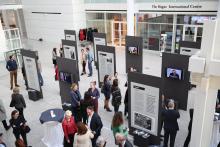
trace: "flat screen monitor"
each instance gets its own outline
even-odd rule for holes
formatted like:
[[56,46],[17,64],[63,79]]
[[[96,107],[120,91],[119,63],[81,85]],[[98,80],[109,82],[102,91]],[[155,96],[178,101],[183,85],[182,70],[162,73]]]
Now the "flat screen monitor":
[[166,68],[166,77],[170,79],[177,80],[183,80],[183,70],[178,69],[174,68]]
[[139,55],[139,48],[137,47],[128,47],[128,53],[135,55]]
[[59,75],[59,77],[60,81],[70,83],[71,85],[72,81],[72,74],[64,72],[60,72]]

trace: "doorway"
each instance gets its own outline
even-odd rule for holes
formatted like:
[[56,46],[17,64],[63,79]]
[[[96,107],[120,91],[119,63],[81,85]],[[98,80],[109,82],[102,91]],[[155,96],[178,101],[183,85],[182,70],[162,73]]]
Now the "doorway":
[[125,38],[127,34],[127,22],[125,21],[116,21],[112,20],[111,25],[112,35],[112,39],[111,39],[113,47],[114,46],[125,46]]

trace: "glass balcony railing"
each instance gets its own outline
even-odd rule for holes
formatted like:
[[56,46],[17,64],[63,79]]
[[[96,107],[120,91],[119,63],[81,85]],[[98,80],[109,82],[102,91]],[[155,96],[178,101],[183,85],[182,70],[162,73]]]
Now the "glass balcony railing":
[[87,3],[125,3],[128,1],[126,0],[84,0],[86,4]]
[[20,5],[21,4],[21,0],[0,0],[0,5],[4,5],[15,4]]

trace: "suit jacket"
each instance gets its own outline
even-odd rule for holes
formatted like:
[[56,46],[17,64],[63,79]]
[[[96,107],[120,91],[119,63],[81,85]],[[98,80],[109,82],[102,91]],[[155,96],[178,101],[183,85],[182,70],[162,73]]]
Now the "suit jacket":
[[101,130],[103,126],[100,116],[96,113],[94,112],[93,116],[92,116],[90,124],[90,128],[91,130],[96,132],[96,135],[95,133],[94,138],[98,137],[99,135],[100,137],[101,131]]
[[177,119],[180,118],[180,115],[178,111],[177,110],[173,110],[170,109],[162,111],[162,115],[164,119],[164,130],[173,131],[178,131],[179,129],[179,128],[178,124]]
[[26,105],[25,101],[23,97],[23,95],[19,94],[12,94],[12,96],[10,97],[12,97],[10,105],[10,107],[21,108],[26,108]]
[[125,147],[133,147],[133,146],[127,139],[124,146]]

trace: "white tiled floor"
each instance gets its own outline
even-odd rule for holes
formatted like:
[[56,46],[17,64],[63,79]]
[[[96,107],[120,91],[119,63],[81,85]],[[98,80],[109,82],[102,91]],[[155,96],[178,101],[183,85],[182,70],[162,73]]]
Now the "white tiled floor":
[[[32,130],[28,135],[28,143],[34,147],[44,147],[43,143],[40,141],[43,136],[43,126],[40,124],[39,119],[41,112],[42,112],[50,108],[61,108],[61,100],[59,94],[59,87],[58,83],[54,81],[54,71],[51,58],[51,52],[53,47],[59,47],[59,45],[54,45],[56,44],[28,40],[25,43],[26,48],[31,49],[38,50],[40,59],[42,64],[43,73],[42,73],[45,83],[43,87],[43,92],[44,98],[36,102],[30,101],[28,98],[27,92],[25,89],[24,84],[21,73],[19,73],[19,83],[21,86],[21,92],[24,96],[27,104],[27,108],[25,109],[24,114]],[[4,104],[7,109],[7,115],[9,120],[10,113],[13,109],[9,107],[11,92],[9,82],[9,76],[5,68],[4,61],[0,65],[0,98],[3,99]],[[161,56],[147,53],[144,53],[144,63],[143,68],[145,74],[149,73],[155,76],[160,76],[161,70]],[[102,131],[103,135],[108,140],[107,147],[114,147],[114,140],[110,129],[113,112],[109,113],[103,110],[103,96],[102,96],[99,103],[100,106],[99,113],[101,117],[104,124]],[[125,67],[125,53],[123,48],[117,48],[116,60],[117,64],[117,72],[119,73],[120,85],[123,95],[125,92],[124,84],[126,80]],[[181,115],[181,119],[179,120],[180,130],[177,135],[175,147],[181,147],[185,139],[187,132],[186,128],[188,124],[189,119],[188,112],[180,111]],[[86,76],[81,77],[80,85],[80,89],[81,93],[82,93],[89,88],[89,82],[93,80],[97,80],[97,71],[95,71],[93,77],[89,78]],[[8,132],[4,131],[3,127],[4,126],[0,125],[0,132],[4,132],[4,137],[8,147],[14,147],[14,143],[15,139],[12,133],[11,128]],[[189,95],[189,105],[193,107],[193,100],[195,93],[194,91],[191,91]],[[124,107],[123,104],[120,108],[121,111],[123,111]]]

